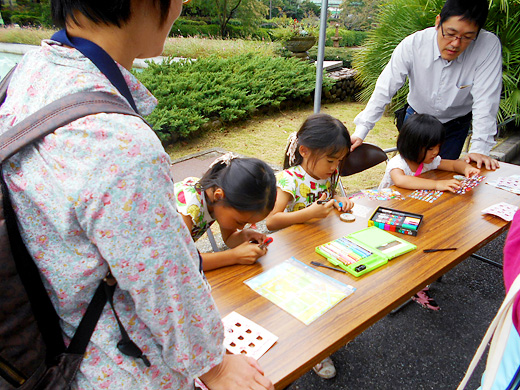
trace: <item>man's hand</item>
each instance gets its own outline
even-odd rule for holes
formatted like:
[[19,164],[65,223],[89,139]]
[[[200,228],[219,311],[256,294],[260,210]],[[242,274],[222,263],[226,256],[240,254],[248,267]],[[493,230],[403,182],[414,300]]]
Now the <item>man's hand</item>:
[[476,166],[480,169],[484,163],[485,168],[489,170],[494,170],[498,168],[499,168],[499,162],[496,160],[488,156],[478,153],[469,153],[465,156],[464,160],[468,163],[472,163],[470,162],[472,161],[476,162]]
[[360,137],[354,136],[352,134],[351,139],[351,148],[350,150],[351,152],[363,143],[363,139],[359,138]]

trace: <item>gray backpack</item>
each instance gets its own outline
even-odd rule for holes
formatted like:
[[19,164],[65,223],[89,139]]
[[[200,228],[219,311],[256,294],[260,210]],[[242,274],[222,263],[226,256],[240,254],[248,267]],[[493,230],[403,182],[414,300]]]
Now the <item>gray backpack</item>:
[[[111,303],[116,281],[109,275],[100,283],[68,348],[65,347],[58,316],[43,285],[38,269],[28,252],[19,233],[15,214],[11,204],[1,168],[5,161],[24,147],[63,126],[82,117],[98,113],[117,113],[139,116],[122,98],[102,92],[73,94],[53,102],[25,119],[9,130],[0,135],[0,179],[2,190],[0,197],[0,364],[0,390],[23,389],[68,389],[80,365],[93,331],[107,301]],[[151,365],[139,348],[131,341],[114,311],[123,338],[118,344],[119,351],[127,355],[142,359],[146,365]],[[0,104],[3,104],[13,68],[0,84]]]

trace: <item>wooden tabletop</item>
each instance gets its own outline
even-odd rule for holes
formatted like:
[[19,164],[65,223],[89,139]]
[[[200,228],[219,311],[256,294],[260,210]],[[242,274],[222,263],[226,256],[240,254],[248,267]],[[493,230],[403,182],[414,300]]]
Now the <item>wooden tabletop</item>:
[[[235,266],[214,270],[206,273],[212,288],[212,293],[222,317],[235,311],[262,326],[279,337],[278,342],[258,361],[278,390],[283,389],[323,359],[336,351],[409,298],[416,292],[439,277],[480,248],[508,229],[509,223],[496,216],[482,214],[480,210],[500,202],[506,202],[520,207],[520,197],[510,192],[488,185],[485,181],[520,173],[520,166],[500,162],[500,169],[493,172],[482,171],[486,179],[472,190],[464,194],[458,195],[446,192],[432,204],[408,197],[404,200],[372,201],[365,197],[354,201],[375,210],[379,205],[425,215],[416,237],[392,233],[417,245],[417,249],[393,260],[381,267],[358,278],[323,268],[318,270],[356,288],[355,292],[309,325],[304,324],[245,285],[243,281],[259,274],[293,256],[309,266],[312,261],[328,262],[314,251],[316,246],[367,227],[370,214],[350,223],[340,221],[337,213],[333,213],[327,218],[293,226],[271,234],[275,241],[270,245],[268,253],[252,266]],[[432,178],[451,178],[454,173],[432,171],[421,176]],[[422,253],[423,248],[457,247],[456,251]],[[404,197],[413,191],[398,189]]]

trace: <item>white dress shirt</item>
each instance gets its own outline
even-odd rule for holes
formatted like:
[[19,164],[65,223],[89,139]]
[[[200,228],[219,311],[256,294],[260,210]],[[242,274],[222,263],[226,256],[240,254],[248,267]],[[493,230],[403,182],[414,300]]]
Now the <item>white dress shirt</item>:
[[372,95],[366,107],[354,120],[356,127],[354,135],[363,139],[382,116],[386,106],[408,77],[410,88],[408,102],[416,112],[429,114],[434,116],[444,123],[472,112],[473,117],[472,126],[471,152],[488,155],[495,142],[494,137],[497,131],[496,118],[499,106],[502,81],[502,59],[500,42],[496,35],[481,29],[476,41],[470,43],[466,49],[453,61],[444,60],[439,50],[437,40],[437,30],[432,27],[417,32],[403,39],[395,49],[389,62],[379,77]]

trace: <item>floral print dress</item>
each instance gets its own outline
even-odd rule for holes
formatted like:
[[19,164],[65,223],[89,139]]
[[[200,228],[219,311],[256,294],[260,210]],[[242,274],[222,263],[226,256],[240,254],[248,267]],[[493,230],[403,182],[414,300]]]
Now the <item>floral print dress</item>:
[[[4,163],[3,172],[17,216],[22,236],[41,273],[45,286],[60,318],[67,344],[75,331],[100,281],[110,269],[118,283],[114,297],[115,307],[129,335],[149,358],[152,367],[146,367],[141,360],[123,355],[115,346],[121,337],[112,309],[106,304],[73,385],[73,389],[194,389],[193,379],[221,362],[224,353],[222,325],[218,311],[200,272],[197,251],[190,235],[175,207],[174,185],[170,175],[170,160],[156,135],[140,118],[118,114],[96,114],[74,121],[22,150]],[[6,100],[0,109],[0,131],[5,131],[32,113],[55,100],[72,93],[84,91],[104,91],[120,96],[115,88],[90,60],[74,49],[63,47],[50,41],[43,41],[41,47],[30,52],[21,60],[11,82]],[[155,106],[157,101],[130,72],[120,67],[141,114],[148,115]]]
[[300,210],[310,205],[321,197],[323,193],[327,193],[327,199],[330,200],[334,194],[334,189],[332,189],[332,183],[330,179],[316,180],[305,171],[299,164],[279,172],[276,176],[277,180],[277,187],[286,192],[292,195],[292,199],[287,205],[285,211],[290,212]]

